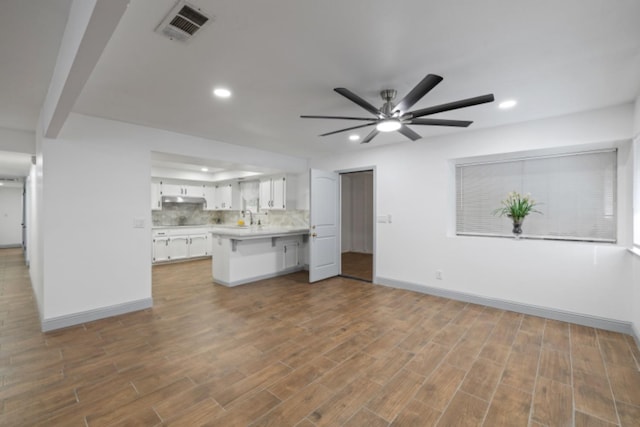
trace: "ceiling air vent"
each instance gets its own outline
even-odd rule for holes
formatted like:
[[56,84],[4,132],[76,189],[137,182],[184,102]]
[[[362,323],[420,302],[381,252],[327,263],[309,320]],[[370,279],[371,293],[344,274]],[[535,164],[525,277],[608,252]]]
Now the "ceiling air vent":
[[183,42],[190,40],[203,26],[213,18],[203,13],[201,9],[189,4],[185,0],[180,0],[172,9],[158,26],[155,31],[166,36],[173,40],[177,40]]

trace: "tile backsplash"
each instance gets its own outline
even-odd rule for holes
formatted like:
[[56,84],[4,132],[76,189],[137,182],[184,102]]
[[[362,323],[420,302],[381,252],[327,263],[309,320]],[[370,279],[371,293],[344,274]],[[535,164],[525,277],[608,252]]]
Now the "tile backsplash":
[[[236,224],[238,220],[242,218],[248,225],[249,219],[248,213],[243,219],[241,211],[204,211],[202,205],[187,203],[164,203],[162,210],[156,211],[152,211],[152,218],[153,226],[182,226],[216,224]],[[309,210],[287,210],[285,211],[266,211],[253,214],[255,224],[260,220],[261,225],[308,227],[309,220]]]

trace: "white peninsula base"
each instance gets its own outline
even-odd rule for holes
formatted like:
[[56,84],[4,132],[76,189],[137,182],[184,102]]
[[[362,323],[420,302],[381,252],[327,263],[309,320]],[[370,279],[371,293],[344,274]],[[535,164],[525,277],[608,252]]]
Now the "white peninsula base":
[[307,229],[265,229],[256,230],[215,229],[211,232],[212,238],[212,273],[214,282],[229,287],[240,285],[301,270],[304,268],[303,255],[305,244],[305,237],[308,233]]

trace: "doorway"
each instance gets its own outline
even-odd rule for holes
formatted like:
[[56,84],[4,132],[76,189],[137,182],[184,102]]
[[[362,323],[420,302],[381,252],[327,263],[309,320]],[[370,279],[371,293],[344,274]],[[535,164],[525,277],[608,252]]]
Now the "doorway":
[[374,174],[372,169],[340,173],[341,197],[341,275],[369,282],[373,282],[374,234]]

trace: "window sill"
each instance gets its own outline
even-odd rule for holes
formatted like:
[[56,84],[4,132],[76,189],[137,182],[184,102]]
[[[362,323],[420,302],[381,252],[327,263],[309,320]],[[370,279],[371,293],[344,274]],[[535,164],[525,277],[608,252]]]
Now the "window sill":
[[633,248],[627,248],[628,251],[636,256],[640,257],[640,248],[636,247],[631,247]]

